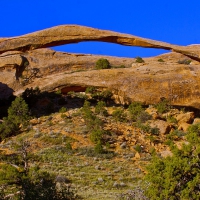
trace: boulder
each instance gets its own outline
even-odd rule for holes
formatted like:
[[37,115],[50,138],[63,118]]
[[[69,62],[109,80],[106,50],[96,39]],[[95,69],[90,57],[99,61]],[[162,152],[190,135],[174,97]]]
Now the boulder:
[[185,123],[191,124],[193,122],[194,118],[194,112],[189,112],[185,113],[181,113],[175,116],[176,120],[177,118],[178,124]]
[[[173,45],[163,42],[143,38],[132,35],[96,29],[82,26],[70,25],[62,25],[17,37],[7,38],[0,38],[1,70],[0,83],[5,84],[10,92],[5,91],[5,87],[0,85],[1,97],[6,97],[14,91],[14,95],[19,95],[27,88],[39,86],[42,91],[53,91],[60,88],[64,93],[74,88],[84,88],[90,86],[95,86],[102,89],[106,88],[112,91],[116,102],[124,104],[135,101],[139,101],[145,104],[154,104],[159,102],[162,97],[170,100],[171,105],[191,106],[199,109],[200,70],[199,63],[195,61],[190,65],[176,63],[178,60],[191,58],[199,61],[200,45],[183,46]],[[75,43],[84,41],[97,41],[108,42],[131,46],[136,46],[154,48],[161,48],[174,51],[170,53],[153,58],[146,58],[144,63],[138,64],[134,58],[121,58],[105,56],[99,56],[79,54],[72,54],[53,51],[45,48],[65,44]],[[122,68],[98,70],[92,70],[97,60],[103,57],[108,59],[112,66],[126,65],[126,68]],[[23,59],[27,60],[28,66],[23,65]],[[165,62],[159,63],[157,58],[162,58]],[[17,74],[17,68],[13,69],[13,66],[21,66]]]
[[200,118],[195,118],[193,122],[193,124],[200,124]]
[[189,127],[190,126],[192,125],[185,122],[181,122],[180,124],[179,122],[178,130],[182,130],[182,131],[186,132]]
[[151,121],[150,123],[150,127],[153,128],[158,128],[160,132],[160,134],[168,134],[170,131],[172,127],[171,126],[168,122],[161,120],[157,120],[155,121]]

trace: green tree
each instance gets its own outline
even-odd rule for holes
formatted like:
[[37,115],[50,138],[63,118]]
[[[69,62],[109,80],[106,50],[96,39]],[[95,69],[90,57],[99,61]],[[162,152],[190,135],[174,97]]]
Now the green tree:
[[147,194],[150,199],[155,200],[153,199],[159,200],[168,199],[175,200],[200,199],[200,187],[199,189],[200,183],[200,124],[194,125],[189,128],[187,136],[186,136],[188,143],[183,143],[182,148],[178,148],[175,144],[171,144],[171,150],[174,155],[163,158],[156,156],[153,158],[152,163],[148,166],[147,171],[146,179],[149,183],[147,190]]
[[1,199],[8,199],[8,196],[12,197],[12,199],[21,200],[44,200],[48,199],[57,200],[64,199],[66,200],[71,199],[75,199],[74,193],[70,186],[66,184],[68,180],[64,177],[60,177],[42,170],[37,166],[31,167],[27,164],[34,160],[30,159],[35,157],[30,154],[29,150],[30,144],[28,141],[19,141],[15,146],[18,154],[12,156],[13,159],[9,159],[9,163],[7,162],[6,157],[4,157],[5,161],[1,160],[2,162],[0,166],[0,189]]
[[99,58],[101,59],[97,60],[95,67],[97,69],[107,69],[111,68],[110,64],[108,60],[103,58]]
[[3,118],[3,122],[4,123],[0,124],[0,135],[1,139],[3,139],[7,137],[9,137],[16,134],[19,131],[21,124],[23,128],[23,126],[27,125],[29,118],[30,118],[29,113],[28,105],[26,103],[21,97],[17,97],[12,103],[8,110],[8,117]]

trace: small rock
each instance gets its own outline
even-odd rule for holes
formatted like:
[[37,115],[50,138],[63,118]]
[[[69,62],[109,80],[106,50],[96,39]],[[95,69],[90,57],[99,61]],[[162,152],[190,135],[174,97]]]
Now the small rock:
[[116,182],[114,182],[113,187],[118,187],[120,185]]
[[125,149],[127,145],[126,142],[124,142],[119,146],[123,149]]
[[98,182],[104,182],[103,178],[99,177],[101,178],[98,178]]
[[100,170],[102,168],[98,165],[96,166],[95,167],[96,170]]
[[119,184],[121,187],[125,187],[127,185],[123,182],[119,182],[121,183]]

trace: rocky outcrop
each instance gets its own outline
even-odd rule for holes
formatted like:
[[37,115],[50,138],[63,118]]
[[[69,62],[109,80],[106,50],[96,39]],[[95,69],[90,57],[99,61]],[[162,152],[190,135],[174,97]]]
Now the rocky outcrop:
[[73,25],[62,25],[35,32],[17,37],[7,38],[0,38],[0,53],[8,51],[12,51],[16,50],[25,52],[26,51],[35,49],[42,48],[57,46],[61,45],[81,42],[86,41],[97,41],[113,43],[129,46],[136,46],[150,48],[154,48],[170,50],[181,53],[199,61],[200,61],[200,50],[197,45],[197,47],[188,47],[180,46],[158,41],[143,38],[132,35],[119,33],[111,31],[101,30],[93,28],[83,26]]
[[[128,103],[132,101],[140,101],[146,104],[153,104],[159,102],[163,97],[169,100],[172,105],[191,106],[200,109],[200,77],[200,66],[199,62],[193,60],[189,65],[179,61],[184,59],[188,60],[192,54],[198,61],[198,51],[200,47],[196,45],[186,47],[182,47],[161,42],[145,39],[130,35],[78,26],[60,26],[52,28],[18,37],[0,39],[0,68],[1,72],[0,81],[2,84],[0,91],[4,91],[7,87],[11,93],[14,89],[14,94],[18,95],[27,88],[39,86],[42,91],[51,91],[61,89],[65,92],[69,91],[73,88],[83,91],[87,86],[95,86],[101,88],[109,88],[114,94],[115,100],[119,103]],[[101,56],[86,54],[74,54],[59,52],[41,47],[53,46],[78,42],[82,41],[99,41],[110,42],[127,45],[155,48],[162,48],[180,52],[188,55],[188,56],[178,53],[173,52],[150,58],[144,58],[145,63],[137,63],[135,59],[131,58],[122,58],[107,56]],[[123,65],[127,68],[117,68],[101,70],[93,70],[97,60],[102,57],[108,59],[112,66],[118,66]],[[158,59],[163,59],[165,62],[159,62]],[[2,92],[1,97],[7,93]]]
[[9,53],[5,53],[0,55],[0,69],[5,67],[9,68],[7,67],[12,66],[14,67],[17,66],[21,66],[23,62],[23,60],[22,56],[16,53],[16,52],[13,52]]

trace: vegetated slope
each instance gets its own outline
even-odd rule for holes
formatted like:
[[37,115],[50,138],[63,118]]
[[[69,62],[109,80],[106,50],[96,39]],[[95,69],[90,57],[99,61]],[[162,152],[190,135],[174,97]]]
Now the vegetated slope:
[[[173,141],[178,145],[185,141],[184,137],[186,129],[191,123],[195,123],[199,120],[194,118],[194,113],[171,108],[167,101],[163,101],[154,106],[144,107],[140,104],[133,104],[127,108],[113,103],[111,99],[107,100],[107,107],[101,107],[101,110],[106,109],[108,114],[98,113],[97,106],[100,98],[102,98],[100,89],[90,88],[88,93],[72,93],[65,96],[58,96],[59,92],[54,96],[44,96],[35,101],[31,111],[37,115],[46,111],[52,114],[32,119],[28,128],[17,136],[3,141],[1,145],[1,153],[5,152],[8,154],[15,152],[13,148],[16,141],[23,140],[30,142],[29,151],[38,156],[34,160],[30,162],[30,166],[39,165],[41,169],[66,177],[72,182],[72,187],[74,191],[85,199],[120,199],[120,197],[131,195],[131,191],[138,193],[135,195],[145,195],[141,191],[143,183],[141,182],[142,178],[146,172],[145,167],[149,162],[154,154],[158,153],[165,157],[171,154],[168,144]],[[96,126],[104,132],[100,139],[104,150],[99,152],[96,148],[97,144],[90,139]],[[87,113],[83,108],[85,98],[92,104],[88,107]],[[90,110],[92,115],[96,117],[103,122],[101,124],[93,118],[96,122],[88,120],[90,117]],[[92,122],[93,128],[89,127]],[[54,112],[59,109],[61,112]],[[63,98],[67,100],[66,102],[62,100]]]

